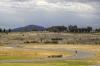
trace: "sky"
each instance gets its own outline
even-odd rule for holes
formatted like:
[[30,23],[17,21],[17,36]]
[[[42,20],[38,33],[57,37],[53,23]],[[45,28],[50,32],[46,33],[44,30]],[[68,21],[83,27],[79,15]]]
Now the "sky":
[[96,27],[100,27],[100,0],[0,0],[0,27],[5,28],[14,28],[23,26],[27,25],[31,25],[31,24],[35,25],[39,25],[47,27],[50,26],[58,25],[62,25],[67,26],[71,24],[73,25],[77,25],[81,27],[90,26],[92,26],[96,28]]

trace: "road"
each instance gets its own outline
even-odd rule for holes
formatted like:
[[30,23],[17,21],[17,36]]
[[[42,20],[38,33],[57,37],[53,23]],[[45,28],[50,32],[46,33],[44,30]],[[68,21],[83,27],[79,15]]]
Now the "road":
[[96,64],[98,65],[90,65],[93,66],[100,66],[100,64]]

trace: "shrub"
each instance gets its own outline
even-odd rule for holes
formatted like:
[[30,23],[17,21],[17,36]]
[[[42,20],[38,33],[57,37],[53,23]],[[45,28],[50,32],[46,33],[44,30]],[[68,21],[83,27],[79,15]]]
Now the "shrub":
[[53,38],[50,40],[64,40],[61,38]]
[[58,44],[58,41],[47,41],[43,43],[49,44],[47,43]]

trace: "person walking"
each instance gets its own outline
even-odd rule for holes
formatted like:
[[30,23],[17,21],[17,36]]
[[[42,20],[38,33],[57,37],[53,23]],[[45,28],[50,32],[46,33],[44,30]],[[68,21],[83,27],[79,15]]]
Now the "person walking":
[[76,49],[75,52],[76,57],[78,52]]

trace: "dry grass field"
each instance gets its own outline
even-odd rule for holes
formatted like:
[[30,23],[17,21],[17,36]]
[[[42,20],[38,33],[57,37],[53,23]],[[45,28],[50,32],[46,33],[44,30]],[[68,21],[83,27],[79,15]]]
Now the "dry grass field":
[[[51,55],[60,55],[69,56],[73,55],[73,53],[62,51],[57,50],[55,51],[50,49],[61,49],[73,50],[73,51],[77,50],[81,51],[90,52],[94,53],[95,55],[94,57],[84,58],[86,59],[74,60],[67,60],[61,61],[49,62],[49,61],[44,64],[46,62],[34,63],[25,63],[26,66],[30,65],[31,66],[48,66],[46,65],[51,66],[86,66],[94,64],[100,64],[100,34],[95,33],[91,34],[86,34],[84,33],[80,34],[76,33],[78,34],[64,33],[55,33],[41,32],[43,33],[39,32],[25,32],[27,33],[23,32],[24,33],[17,32],[19,33],[10,33],[6,34],[4,33],[0,33],[0,60],[20,60],[25,59],[25,60],[41,58],[46,58]],[[3,63],[1,64],[0,65],[1,66],[22,66],[25,64],[23,63],[18,63],[20,64],[16,63],[12,64],[13,63]],[[47,50],[45,49],[49,49],[50,50]],[[33,50],[36,49],[38,50]],[[44,49],[44,50],[40,50],[43,49]]]
[[5,47],[1,46],[0,49],[0,60],[17,60],[30,59],[35,59],[42,58],[46,58],[51,55],[57,55],[70,56],[71,54],[72,53],[66,52],[55,51],[49,50],[38,50],[40,49],[36,50],[28,49],[21,48],[17,48]]
[[19,32],[15,32],[17,33],[11,33],[5,34],[7,33],[1,33],[0,36],[0,43],[1,45],[4,44],[2,45],[7,44],[5,45],[9,44],[13,46],[16,44],[32,44],[30,43],[35,44],[35,43],[42,44],[100,44],[100,35],[96,33],[56,33],[42,32],[21,32],[23,33]]

